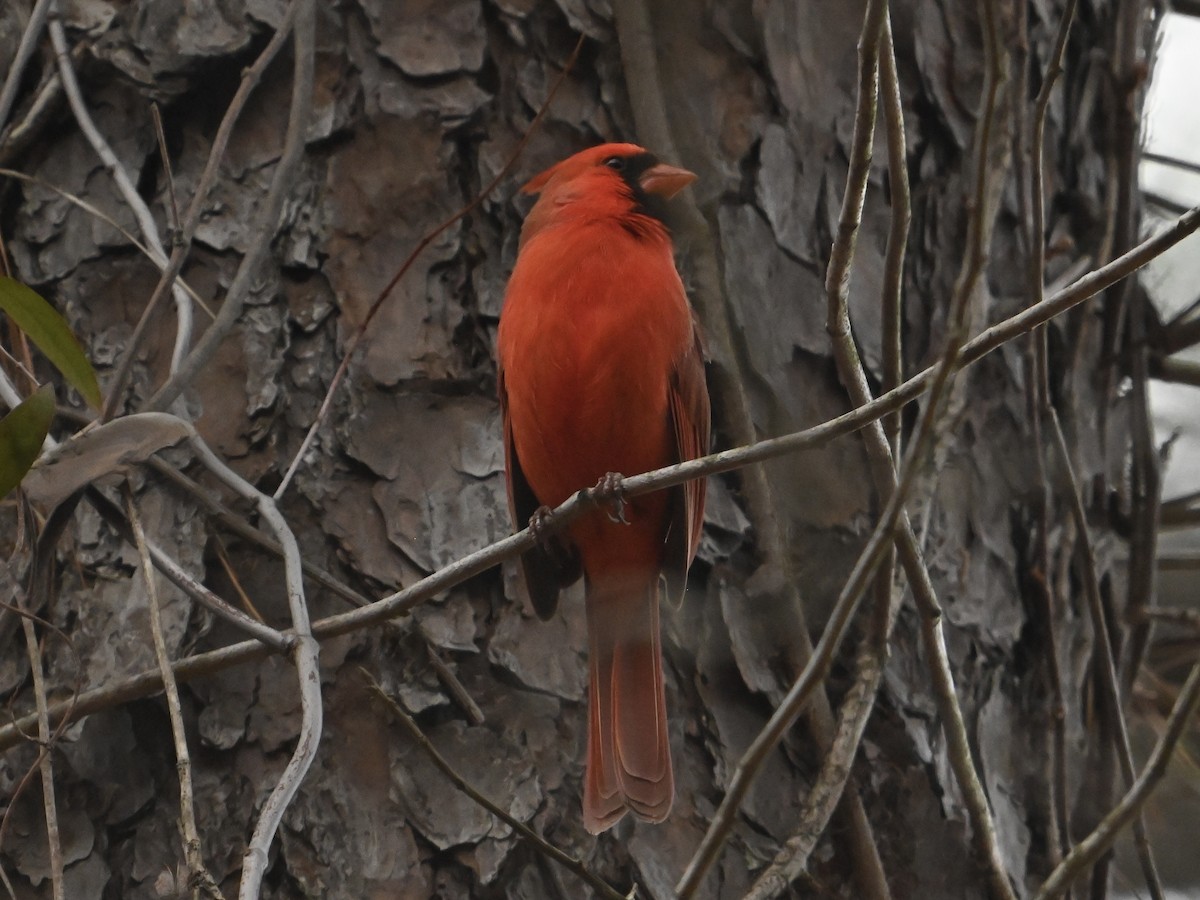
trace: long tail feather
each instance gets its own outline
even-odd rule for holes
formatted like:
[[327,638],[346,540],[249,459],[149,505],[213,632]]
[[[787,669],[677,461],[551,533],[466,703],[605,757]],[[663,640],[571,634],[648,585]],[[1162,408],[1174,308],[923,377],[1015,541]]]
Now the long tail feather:
[[587,603],[590,667],[588,748],[583,802],[585,827],[595,835],[616,823],[628,810],[651,823],[664,821],[671,807],[674,792],[667,723],[660,637],[657,578],[648,586],[601,584],[589,585]]

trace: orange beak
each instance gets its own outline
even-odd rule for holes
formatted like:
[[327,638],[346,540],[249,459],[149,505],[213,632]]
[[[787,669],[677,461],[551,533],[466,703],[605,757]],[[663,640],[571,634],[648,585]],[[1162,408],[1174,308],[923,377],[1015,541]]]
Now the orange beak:
[[685,169],[660,163],[645,171],[639,180],[639,184],[646,193],[669,199],[698,178],[695,174]]

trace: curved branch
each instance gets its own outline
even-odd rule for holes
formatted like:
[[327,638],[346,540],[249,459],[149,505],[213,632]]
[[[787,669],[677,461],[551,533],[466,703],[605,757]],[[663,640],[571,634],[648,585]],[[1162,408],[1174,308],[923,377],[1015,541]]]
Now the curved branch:
[[[811,428],[628,478],[623,482],[627,496],[635,496],[825,444],[834,439],[853,432],[909,403],[929,390],[932,367],[866,405]],[[1142,266],[1200,228],[1200,206],[1176,219],[1170,226],[1107,265],[1083,277],[1041,303],[987,329],[961,348],[960,363],[966,367],[1018,336],[1085,301]],[[424,601],[530,549],[536,541],[526,529],[469,554],[408,587],[367,606],[313,622],[313,637],[326,639],[380,623],[407,612]],[[73,708],[67,703],[51,704],[50,717],[59,721],[66,714],[73,719],[141,697],[152,695],[162,688],[157,671],[147,671],[113,686],[95,689],[80,695]],[[246,641],[176,662],[173,669],[180,680],[195,678],[269,655],[270,650],[257,641]],[[0,752],[14,746],[36,723],[36,717],[27,716],[0,728]],[[582,491],[555,510],[556,526],[565,527],[592,502]]]
[[278,231],[284,200],[293,185],[295,172],[304,150],[304,139],[309,123],[312,102],[314,61],[312,42],[304,46],[299,34],[298,22],[311,10],[313,0],[296,0],[294,36],[294,76],[288,123],[282,155],[275,169],[265,201],[251,230],[255,237],[241,261],[215,320],[167,381],[143,406],[144,411],[162,411],[169,407],[209,361],[240,318],[249,291],[272,240]]

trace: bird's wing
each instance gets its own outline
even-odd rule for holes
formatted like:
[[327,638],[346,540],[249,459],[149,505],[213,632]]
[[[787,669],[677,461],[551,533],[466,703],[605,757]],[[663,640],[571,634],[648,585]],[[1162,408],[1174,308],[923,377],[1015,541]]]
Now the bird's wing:
[[[710,438],[710,403],[706,383],[700,330],[693,317],[693,342],[674,368],[669,386],[669,409],[677,452],[677,461],[685,461],[705,455],[708,451]],[[673,602],[680,603],[686,584],[686,574],[699,545],[702,529],[707,479],[701,478],[672,489],[673,502],[663,569],[667,580],[667,595]]]
[[[560,590],[578,580],[582,573],[581,562],[577,552],[559,536],[552,536],[543,544],[538,544],[522,555],[521,561],[527,587],[533,607],[542,620],[548,619],[555,612]],[[510,514],[516,529],[525,528],[537,509],[542,505],[531,488],[523,472],[514,443],[502,365],[498,370],[498,392],[503,425],[506,485]]]

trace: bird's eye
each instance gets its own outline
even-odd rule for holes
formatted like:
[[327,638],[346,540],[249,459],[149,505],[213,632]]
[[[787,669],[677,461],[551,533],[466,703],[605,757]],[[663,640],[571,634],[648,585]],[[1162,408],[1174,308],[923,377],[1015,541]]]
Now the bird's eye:
[[616,171],[622,171],[625,167],[625,158],[618,156],[608,157],[604,162],[604,165]]

